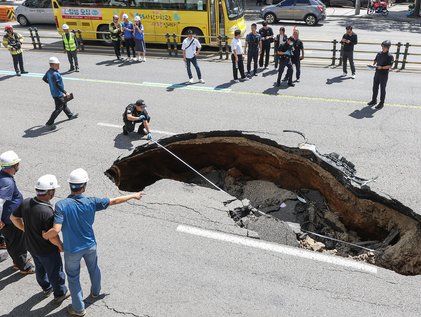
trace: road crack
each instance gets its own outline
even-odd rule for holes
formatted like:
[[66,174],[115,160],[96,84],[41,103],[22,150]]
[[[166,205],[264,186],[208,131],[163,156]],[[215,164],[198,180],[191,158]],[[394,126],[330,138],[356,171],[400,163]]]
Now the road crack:
[[109,310],[121,315],[127,316],[140,317],[150,317],[152,316],[146,314],[139,315],[131,312],[127,312],[121,311],[115,308],[111,307],[104,301],[103,302],[105,307]]

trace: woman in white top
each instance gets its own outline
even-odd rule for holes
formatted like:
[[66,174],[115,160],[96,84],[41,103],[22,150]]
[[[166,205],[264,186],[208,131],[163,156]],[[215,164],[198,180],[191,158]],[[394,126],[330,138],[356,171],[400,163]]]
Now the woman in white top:
[[234,38],[232,41],[231,46],[231,50],[232,54],[231,57],[232,61],[233,71],[234,82],[239,82],[238,77],[238,69],[239,71],[241,76],[241,80],[246,80],[244,69],[243,49],[242,42],[240,38],[241,34],[241,30],[235,30],[234,34]]

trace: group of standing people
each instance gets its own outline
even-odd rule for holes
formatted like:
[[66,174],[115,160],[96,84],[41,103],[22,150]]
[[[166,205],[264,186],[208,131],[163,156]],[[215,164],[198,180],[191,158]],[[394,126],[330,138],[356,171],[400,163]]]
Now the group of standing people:
[[[13,268],[19,270],[20,274],[26,275],[35,273],[36,279],[46,298],[54,294],[53,304],[59,305],[71,295],[72,302],[67,309],[71,316],[84,316],[86,312],[80,280],[80,262],[84,259],[90,276],[91,286],[89,298],[92,302],[100,295],[101,287],[101,272],[98,265],[97,244],[93,229],[93,225],[96,212],[106,209],[110,206],[123,203],[132,199],[140,200],[142,192],[114,198],[103,198],[89,197],[84,195],[89,179],[88,173],[81,168],[71,171],[68,180],[71,194],[66,198],[59,200],[53,207],[51,200],[55,197],[56,191],[59,187],[57,179],[54,175],[48,174],[41,176],[35,184],[35,197],[24,199],[18,188],[14,177],[19,170],[21,160],[14,151],[8,151],[0,154],[0,230],[5,238],[7,250],[13,261]],[[64,252],[64,270],[61,256],[59,252]],[[62,232],[63,242],[57,235]],[[68,288],[64,282],[67,274]],[[29,260],[32,255],[33,263]]]
[[127,14],[122,15],[123,22],[119,23],[119,15],[113,15],[113,21],[110,23],[109,28],[110,36],[113,43],[114,50],[117,60],[121,60],[121,47],[124,46],[126,50],[127,54],[127,60],[133,61],[135,60],[139,61],[146,62],[146,49],[144,37],[144,27],[141,20],[140,16],[135,16],[134,23],[130,21]]

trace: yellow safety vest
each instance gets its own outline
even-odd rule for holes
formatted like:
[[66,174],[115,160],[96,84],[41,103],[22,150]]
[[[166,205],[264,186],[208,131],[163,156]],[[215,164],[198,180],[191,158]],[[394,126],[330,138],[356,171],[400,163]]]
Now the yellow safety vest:
[[23,41],[23,36],[18,33],[13,33],[13,35],[12,36],[6,35],[3,37],[3,41],[2,42],[3,46],[9,50],[12,55],[17,55],[22,53],[22,48],[16,49],[12,46],[11,47],[12,42],[20,41],[18,42],[22,43]]
[[77,48],[75,38],[73,33],[69,32],[69,39],[67,39],[66,34],[67,33],[63,33],[63,35],[62,35],[65,48],[66,51],[75,51]]

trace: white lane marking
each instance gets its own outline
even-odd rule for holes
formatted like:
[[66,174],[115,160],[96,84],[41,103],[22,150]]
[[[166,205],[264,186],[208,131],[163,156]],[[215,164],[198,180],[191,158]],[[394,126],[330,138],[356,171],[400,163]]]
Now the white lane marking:
[[[106,123],[100,123],[102,122],[98,123],[97,124],[97,125],[107,127],[122,129],[122,125],[118,125]],[[175,135],[176,133],[166,131],[156,130],[152,129],[151,132],[160,134],[169,135]]]
[[277,244],[260,240],[253,239],[220,232],[203,229],[185,225],[178,225],[176,230],[179,232],[186,233],[211,239],[223,241],[245,246],[256,248],[283,254],[294,256],[316,261],[342,266],[370,273],[377,274],[378,270],[375,266],[339,257],[314,252],[292,247]]

